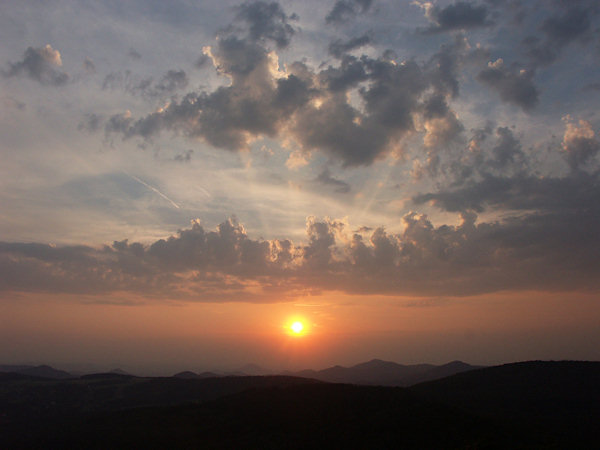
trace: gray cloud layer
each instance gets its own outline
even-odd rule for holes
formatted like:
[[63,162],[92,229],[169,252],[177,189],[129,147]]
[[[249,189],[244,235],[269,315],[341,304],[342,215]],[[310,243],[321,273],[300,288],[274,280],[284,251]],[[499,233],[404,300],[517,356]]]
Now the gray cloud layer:
[[464,211],[461,225],[434,227],[426,216],[413,213],[403,216],[404,232],[390,235],[382,227],[375,230],[368,236],[352,232],[340,221],[309,219],[307,223],[307,244],[296,245],[289,240],[255,240],[248,237],[243,227],[234,220],[225,221],[214,231],[207,231],[198,222],[174,236],[148,245],[118,241],[101,249],[82,246],[55,247],[39,244],[0,243],[0,267],[3,274],[0,289],[5,292],[41,292],[95,294],[121,292],[159,298],[181,298],[203,301],[225,300],[269,302],[291,297],[295,294],[332,290],[353,293],[426,296],[431,295],[467,295],[504,290],[532,289],[549,291],[574,289],[597,290],[600,286],[598,277],[600,241],[597,231],[600,222],[597,203],[589,210],[556,210],[508,217],[497,222],[475,224],[476,214]]

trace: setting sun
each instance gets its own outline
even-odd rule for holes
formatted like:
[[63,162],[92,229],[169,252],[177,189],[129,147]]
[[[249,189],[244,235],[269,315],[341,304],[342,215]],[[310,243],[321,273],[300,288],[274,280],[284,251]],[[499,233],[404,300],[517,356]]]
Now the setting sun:
[[304,329],[304,325],[299,321],[294,321],[290,327],[294,334],[301,334]]

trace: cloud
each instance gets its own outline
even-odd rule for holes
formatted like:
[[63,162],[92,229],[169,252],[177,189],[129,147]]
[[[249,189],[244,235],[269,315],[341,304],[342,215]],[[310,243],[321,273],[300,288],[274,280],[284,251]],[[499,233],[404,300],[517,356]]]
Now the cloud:
[[520,107],[525,111],[530,111],[538,104],[539,91],[533,82],[533,72],[523,69],[507,68],[501,58],[493,62],[488,63],[488,67],[480,72],[477,76],[477,79],[497,92],[502,100]]
[[335,192],[340,193],[346,193],[350,192],[351,188],[349,184],[341,180],[334,178],[328,168],[324,168],[315,179],[315,183],[316,182],[323,185],[328,186],[334,187]]
[[[159,111],[136,120],[127,115],[118,114],[111,117],[105,129],[109,133],[120,133],[126,138],[138,136],[148,140],[163,130],[179,131],[190,138],[202,139],[216,147],[237,151],[247,148],[251,141],[262,136],[273,137],[284,135],[295,142],[305,154],[314,151],[322,152],[340,161],[345,166],[369,165],[376,159],[385,155],[407,134],[416,131],[414,117],[423,111],[423,95],[432,87],[443,95],[454,95],[458,88],[452,84],[456,63],[420,65],[413,61],[405,61],[400,64],[385,57],[375,58],[345,55],[338,65],[315,72],[301,62],[289,63],[285,72],[279,71],[277,56],[258,44],[232,35],[219,40],[216,48],[205,48],[217,71],[231,80],[231,85],[220,87],[211,92],[189,93],[179,101],[173,101]],[[439,126],[438,141],[451,138],[462,129],[454,112],[449,112]],[[348,94],[353,88],[361,100],[364,108],[359,109],[350,103]],[[458,58],[459,51],[447,51],[447,59]]]
[[[313,68],[303,61],[289,61],[281,65],[275,47],[287,46],[293,34],[288,27],[290,18],[277,3],[246,3],[236,9],[235,22],[219,32],[215,46],[207,46],[202,49],[219,75],[229,82],[213,90],[189,93],[180,98],[174,98],[162,108],[136,119],[126,114],[115,114],[107,120],[104,129],[107,134],[118,133],[125,139],[138,137],[149,141],[163,132],[169,131],[231,151],[247,150],[253,141],[263,138],[283,138],[300,158],[289,159],[290,168],[306,160],[306,155],[320,153],[338,162],[344,167],[367,166],[393,152],[398,155],[408,150],[401,143],[406,138],[422,131],[428,160],[426,172],[433,174],[443,161],[438,153],[463,142],[464,125],[450,102],[460,96],[461,73],[465,67],[478,67],[489,52],[479,46],[472,49],[463,35],[456,35],[423,63],[412,60],[397,61],[388,51],[377,57],[365,55],[357,56],[347,53],[371,41],[368,35],[330,42],[329,51],[336,57],[330,65]],[[505,66],[500,58],[479,73],[478,79],[499,94],[501,99],[529,111],[537,104],[539,93],[533,81],[533,72]],[[181,88],[185,83],[154,83],[151,78],[139,80],[125,72],[115,81],[115,85],[126,85],[132,92],[165,93]],[[112,81],[107,78],[105,85],[110,86]]]
[[15,63],[9,63],[9,69],[2,72],[4,77],[9,77],[26,76],[38,82],[43,85],[56,86],[61,86],[66,84],[69,80],[69,75],[65,72],[56,69],[62,66],[62,59],[59,51],[52,48],[48,43],[45,47],[36,48],[28,47],[23,56],[23,60]]
[[331,55],[339,59],[348,52],[367,45],[371,42],[371,37],[367,34],[363,34],[363,35],[344,41],[340,39],[336,39],[329,44],[328,50]]
[[579,5],[569,6],[569,8],[562,14],[552,16],[545,19],[539,28],[542,32],[545,38],[541,39],[534,36],[530,36],[524,40],[524,44],[529,48],[527,54],[536,65],[545,66],[552,64],[558,57],[563,48],[572,42],[577,41],[581,43],[591,40],[591,24],[590,17],[594,15],[594,10],[591,8],[583,8]]
[[374,0],[337,0],[331,11],[327,15],[325,19],[327,24],[342,24],[354,18],[359,14],[368,12]]
[[5,276],[0,280],[0,296],[17,292],[45,292],[99,295],[113,292],[128,293],[156,299],[179,298],[198,301],[279,301],[310,292],[334,290],[353,294],[416,295],[471,295],[502,290],[534,289],[544,291],[579,289],[598,291],[600,284],[596,275],[600,266],[597,256],[600,246],[597,230],[600,224],[596,201],[591,210],[578,208],[510,215],[498,221],[477,223],[477,215],[469,211],[462,212],[460,224],[435,227],[426,215],[410,212],[403,217],[403,231],[394,235],[381,227],[371,230],[363,227],[362,234],[352,233],[346,221],[307,218],[306,242],[297,244],[288,239],[256,240],[249,237],[243,226],[234,219],[227,220],[210,232],[197,221],[176,235],[147,244],[121,240],[99,248],[84,246],[57,247],[43,244],[0,243],[0,269]]
[[578,124],[572,122],[571,116],[567,116],[563,119],[566,123],[566,128],[563,139],[562,146],[565,153],[565,158],[571,169],[576,171],[580,170],[589,169],[591,160],[597,155],[600,150],[600,142],[595,138],[595,134],[590,123],[584,120],[579,120]]
[[237,19],[246,23],[248,27],[247,34],[248,38],[255,42],[263,42],[267,40],[273,41],[278,48],[284,48],[288,46],[292,37],[295,33],[295,29],[290,25],[289,21],[297,19],[295,14],[288,16],[277,2],[268,3],[261,1],[256,2],[247,2],[237,7]]
[[596,211],[600,192],[600,173],[597,169],[598,163],[596,156],[600,151],[600,145],[589,122],[581,120],[576,124],[570,117],[564,117],[566,127],[562,144],[563,156],[571,171],[563,176],[540,175],[532,172],[533,164],[523,150],[520,142],[508,127],[497,127],[495,142],[488,142],[492,126],[474,131],[474,135],[468,145],[468,159],[463,154],[459,163],[451,162],[443,171],[454,174],[445,185],[440,185],[438,191],[415,195],[412,200],[417,206],[429,202],[443,210],[451,212],[483,211],[535,211],[541,214],[573,214],[579,211]]
[[189,80],[185,71],[181,70],[169,70],[155,83],[153,77],[142,78],[133,74],[128,70],[121,72],[113,72],[105,76],[102,86],[103,90],[109,89],[113,90],[117,89],[121,89],[135,96],[140,96],[148,98],[164,98],[188,86]]
[[434,24],[422,31],[429,33],[439,33],[457,30],[463,30],[493,25],[488,19],[488,8],[484,5],[476,5],[470,2],[459,1],[442,8],[428,3],[422,5],[426,13],[426,17]]
[[445,100],[444,96],[438,94],[430,97],[424,104],[424,127],[426,132],[423,139],[424,146],[427,148],[448,146],[452,142],[460,140],[460,136],[464,129],[462,123],[460,122],[456,113],[450,109]]

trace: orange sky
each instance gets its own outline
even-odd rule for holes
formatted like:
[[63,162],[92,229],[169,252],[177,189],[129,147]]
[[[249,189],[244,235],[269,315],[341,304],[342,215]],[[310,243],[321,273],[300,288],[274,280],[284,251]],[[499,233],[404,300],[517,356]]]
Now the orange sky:
[[[118,305],[85,302],[81,297],[60,299],[55,296],[22,296],[0,304],[2,346],[0,359],[6,363],[22,363],[41,362],[68,367],[92,362],[107,370],[117,366],[134,372],[167,374],[175,370],[201,370],[234,369],[246,363],[254,363],[277,370],[327,367],[336,364],[349,365],[376,357],[403,363],[442,363],[459,358],[473,364],[490,364],[529,359],[600,359],[599,311],[596,296],[589,294],[550,295],[542,293],[525,292],[439,300],[337,295],[309,297],[295,303],[259,304],[237,303],[189,303]],[[291,337],[285,328],[292,319],[305,321],[308,331],[300,337]]]

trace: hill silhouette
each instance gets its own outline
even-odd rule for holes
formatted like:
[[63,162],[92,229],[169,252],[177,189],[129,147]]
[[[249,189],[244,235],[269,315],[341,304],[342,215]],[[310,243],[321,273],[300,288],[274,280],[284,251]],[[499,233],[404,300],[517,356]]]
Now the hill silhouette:
[[297,372],[285,372],[285,374],[317,379],[323,381],[339,383],[345,383],[369,385],[394,386],[408,386],[422,382],[441,378],[462,372],[482,367],[475,366],[459,361],[455,361],[439,366],[429,364],[405,365],[377,359],[349,367],[336,366],[318,371],[312,370],[305,370]]
[[598,426],[600,422],[600,363],[578,362],[526,362],[473,370],[406,388],[339,384],[286,376],[228,377],[199,379],[134,377],[116,374],[99,374],[68,380],[49,380],[24,376],[0,378],[0,448],[326,448],[591,448],[600,441]]
[[56,369],[47,365],[32,366],[26,365],[0,365],[0,372],[8,372],[15,373],[37,377],[56,379],[66,379],[73,378],[75,376],[65,371]]

